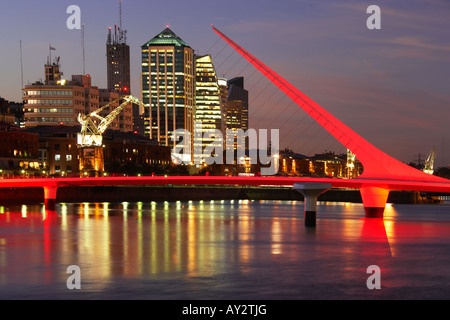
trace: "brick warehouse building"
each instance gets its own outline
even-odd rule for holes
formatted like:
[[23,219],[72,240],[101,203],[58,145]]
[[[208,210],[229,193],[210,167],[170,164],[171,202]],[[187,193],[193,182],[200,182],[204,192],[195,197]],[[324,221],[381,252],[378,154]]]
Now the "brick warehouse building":
[[[127,133],[115,130],[107,130],[103,135],[105,170],[108,173],[127,173],[132,174],[142,172],[146,168],[149,170],[164,166],[171,165],[171,148],[160,146],[157,142],[131,132]],[[70,126],[60,125],[58,126],[38,126],[26,129],[26,132],[35,134],[39,139],[39,160],[42,169],[46,175],[69,176],[78,176],[83,174],[79,168],[79,150],[77,146],[77,135],[80,131],[80,126]]]
[[0,177],[24,176],[40,172],[39,171],[38,151],[39,147],[38,142],[38,135],[31,133],[21,131],[19,128],[8,123],[0,122]]

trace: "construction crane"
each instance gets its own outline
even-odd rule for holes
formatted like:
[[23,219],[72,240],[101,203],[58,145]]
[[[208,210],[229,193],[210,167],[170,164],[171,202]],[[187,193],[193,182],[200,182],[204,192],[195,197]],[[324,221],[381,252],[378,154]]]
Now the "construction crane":
[[[83,147],[102,146],[102,135],[115,118],[130,102],[136,104],[145,105],[136,98],[131,95],[128,95],[115,100],[88,114],[78,114],[78,122],[82,125],[81,131],[78,135],[78,139],[77,142],[79,147]],[[110,113],[104,117],[100,116],[100,112],[122,99],[124,100],[119,106]],[[93,121],[92,116],[100,120],[98,125]]]
[[427,159],[425,162],[425,164],[423,170],[425,173],[432,174],[434,173],[434,161],[436,157],[436,150],[435,146],[434,146]]

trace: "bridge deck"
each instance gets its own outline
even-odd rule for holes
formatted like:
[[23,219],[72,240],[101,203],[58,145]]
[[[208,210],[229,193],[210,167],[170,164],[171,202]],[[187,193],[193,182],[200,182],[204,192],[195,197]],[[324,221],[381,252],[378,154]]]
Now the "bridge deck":
[[325,178],[301,177],[257,177],[227,176],[146,176],[142,177],[109,177],[87,178],[38,178],[16,179],[0,179],[0,188],[23,187],[47,187],[86,186],[116,186],[169,185],[281,185],[292,186],[297,182],[314,182],[329,183],[335,188],[355,188],[359,189],[363,187],[378,187],[390,190],[404,190],[421,191],[450,193],[450,182],[410,181],[382,179],[365,179],[361,178],[349,179]]

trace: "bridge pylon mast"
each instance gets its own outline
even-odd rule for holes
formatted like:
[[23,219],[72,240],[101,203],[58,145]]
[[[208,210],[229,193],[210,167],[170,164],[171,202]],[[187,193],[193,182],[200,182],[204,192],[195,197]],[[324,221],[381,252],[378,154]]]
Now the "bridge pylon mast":
[[[391,189],[388,184],[381,182],[382,180],[389,181],[409,181],[409,183],[419,182],[440,183],[446,182],[446,179],[427,174],[420,170],[415,169],[388,155],[377,148],[362,137],[287,81],[280,76],[247,51],[212,25],[213,30],[232,47],[297,104],[301,108],[307,113],[320,125],[355,155],[364,167],[364,171],[357,179],[362,182],[360,190],[367,217],[382,218],[388,195]],[[364,185],[363,180],[369,180],[380,181],[379,186],[374,186]]]

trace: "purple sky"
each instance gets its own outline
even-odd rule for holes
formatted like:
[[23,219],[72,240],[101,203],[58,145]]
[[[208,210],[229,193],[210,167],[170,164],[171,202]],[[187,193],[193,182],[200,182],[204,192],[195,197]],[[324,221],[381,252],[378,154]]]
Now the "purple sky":
[[[167,25],[200,54],[210,53],[213,57],[218,73],[229,78],[242,75],[246,78],[245,85],[250,92],[250,128],[280,128],[280,148],[289,147],[297,152],[309,155],[327,150],[342,152],[346,150],[278,90],[228,46],[210,28],[211,23],[369,141],[387,153],[405,162],[417,160],[419,153],[424,157],[436,146],[438,155],[436,161],[438,166],[450,165],[450,18],[450,2],[445,0],[347,1],[286,0],[168,1],[122,0],[122,19],[124,28],[128,31],[128,43],[131,49],[132,93],[140,98],[140,46],[160,32]],[[66,8],[73,3],[81,8],[82,21],[85,25],[86,71],[92,76],[94,85],[106,88],[106,68],[105,45],[108,27],[119,23],[119,0],[95,0],[47,1],[17,0],[2,3],[0,24],[1,50],[0,96],[15,101],[21,100],[21,87],[19,41],[23,42],[24,84],[44,78],[43,66],[48,55],[49,44],[56,48],[51,55],[60,56],[65,79],[82,72],[81,31],[66,29]],[[381,7],[381,30],[368,30],[366,9],[372,3]]]

